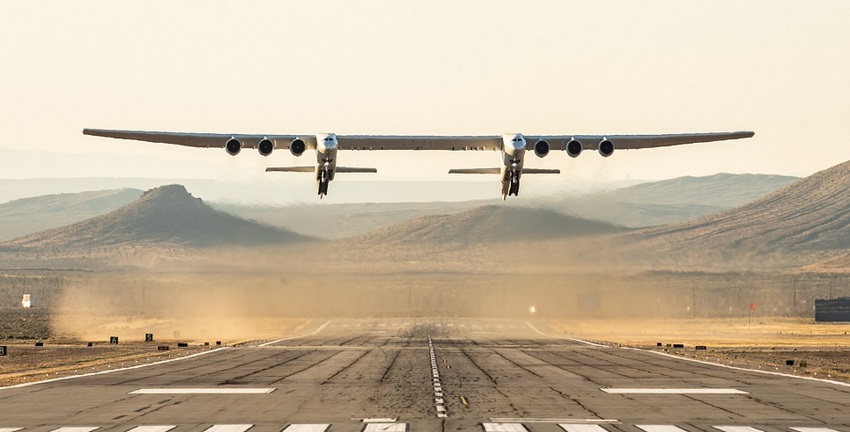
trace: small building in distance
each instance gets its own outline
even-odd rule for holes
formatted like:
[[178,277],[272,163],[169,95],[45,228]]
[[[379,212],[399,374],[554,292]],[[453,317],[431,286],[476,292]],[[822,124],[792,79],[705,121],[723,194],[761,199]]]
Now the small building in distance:
[[815,322],[850,322],[850,297],[842,297],[834,299],[815,299]]
[[22,307],[27,308],[31,308],[32,306],[32,298],[30,294],[23,294],[22,305]]

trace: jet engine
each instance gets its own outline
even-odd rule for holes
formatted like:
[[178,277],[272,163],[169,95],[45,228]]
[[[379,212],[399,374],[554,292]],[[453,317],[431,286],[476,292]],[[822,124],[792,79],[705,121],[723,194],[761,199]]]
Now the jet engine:
[[550,150],[550,146],[548,142],[544,140],[540,140],[535,143],[534,148],[535,155],[540,158],[544,157],[548,154]]
[[274,148],[274,144],[271,140],[267,138],[263,138],[258,144],[257,148],[259,153],[263,156],[267,156],[271,154]]
[[581,142],[574,138],[567,143],[566,149],[567,153],[570,157],[574,158],[578,157],[582,151],[583,147]]
[[292,155],[297,156],[301,156],[306,149],[306,144],[299,138],[295,138],[290,144],[289,148]]
[[614,151],[614,145],[611,141],[606,138],[602,138],[604,139],[598,144],[598,151],[600,155],[604,157],[608,157],[612,155]]
[[228,140],[225,145],[225,149],[227,153],[233,156],[237,155],[241,151],[242,147],[242,142],[234,137]]

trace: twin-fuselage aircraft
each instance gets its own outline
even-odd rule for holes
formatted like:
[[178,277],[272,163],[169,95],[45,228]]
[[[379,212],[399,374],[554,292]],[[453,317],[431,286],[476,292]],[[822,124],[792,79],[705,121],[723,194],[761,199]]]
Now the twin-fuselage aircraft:
[[565,152],[574,159],[585,150],[595,150],[604,157],[610,157],[616,149],[640,149],[753,137],[754,133],[750,131],[711,133],[648,135],[525,135],[517,133],[494,136],[413,136],[317,134],[313,135],[276,135],[193,133],[84,129],[83,133],[87,135],[198,147],[211,147],[224,148],[228,154],[235,156],[244,148],[256,149],[261,155],[266,156],[279,149],[288,149],[294,156],[300,156],[308,150],[315,150],[317,164],[308,166],[280,167],[268,167],[267,172],[310,172],[314,174],[320,198],[328,193],[328,186],[337,173],[376,173],[377,169],[337,166],[337,154],[339,150],[400,150],[501,151],[501,167],[453,169],[448,173],[461,174],[499,174],[502,198],[518,195],[521,176],[525,174],[560,174],[560,169],[524,168],[526,152],[532,152],[541,159],[553,150]]

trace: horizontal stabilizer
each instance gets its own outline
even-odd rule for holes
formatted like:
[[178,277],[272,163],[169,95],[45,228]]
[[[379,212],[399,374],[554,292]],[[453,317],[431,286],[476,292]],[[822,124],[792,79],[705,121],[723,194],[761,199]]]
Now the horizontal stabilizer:
[[523,168],[522,173],[525,174],[560,174],[560,170],[558,169],[547,169],[527,168]]
[[[307,172],[312,173],[316,171],[316,166],[298,166],[296,167],[270,167],[266,168],[266,172]],[[335,173],[377,173],[377,169],[375,168],[345,167],[338,166],[334,170]]]
[[377,173],[377,168],[348,167],[341,167],[337,166],[334,171],[337,173]]
[[450,169],[448,174],[501,174],[501,168],[471,168],[469,169]]
[[[501,168],[473,168],[471,169],[452,169],[448,172],[451,174],[501,174]],[[525,174],[560,174],[560,169],[547,169],[527,168],[523,168],[522,173]]]
[[299,166],[297,167],[267,167],[265,172],[307,172],[311,173],[315,172],[315,166]]

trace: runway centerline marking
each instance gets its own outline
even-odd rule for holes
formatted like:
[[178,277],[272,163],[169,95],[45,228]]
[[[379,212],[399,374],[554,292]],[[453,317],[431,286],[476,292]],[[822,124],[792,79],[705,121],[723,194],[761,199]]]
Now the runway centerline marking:
[[765,432],[753,427],[747,426],[712,426],[715,428],[724,432]]
[[528,432],[528,430],[520,423],[482,423],[485,432]]
[[602,391],[612,394],[747,394],[749,393],[737,389],[729,388],[601,388]]
[[259,347],[263,347],[289,340],[305,337],[312,336],[320,332],[333,321],[327,321],[321,326],[313,332],[309,334],[303,335],[294,336],[283,338],[265,343],[258,345]]
[[204,432],[244,432],[253,427],[253,424],[222,424],[220,425],[215,425],[205,430]]
[[407,423],[368,423],[363,430],[363,432],[407,432]]
[[676,426],[672,425],[634,425],[637,427],[647,432],[686,432],[686,431]]
[[147,389],[141,389],[128,393],[131,394],[167,395],[172,394],[268,394],[274,391],[276,388],[149,388]]
[[330,424],[291,424],[284,429],[283,432],[325,432],[330,426]]
[[176,427],[176,425],[165,425],[161,426],[138,426],[128,431],[129,432],[167,432],[172,429]]

